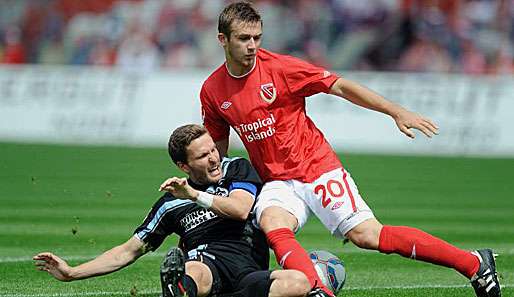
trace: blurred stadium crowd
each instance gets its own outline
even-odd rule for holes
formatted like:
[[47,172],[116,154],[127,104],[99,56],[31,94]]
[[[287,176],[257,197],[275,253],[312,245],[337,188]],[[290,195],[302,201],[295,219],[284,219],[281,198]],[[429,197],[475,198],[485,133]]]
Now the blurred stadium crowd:
[[[260,0],[255,2],[264,19],[264,36],[263,47],[283,53],[289,53],[333,69],[432,72],[454,72],[472,74],[514,74],[514,0]],[[0,62],[10,64],[26,63],[41,64],[99,65],[117,67],[128,70],[146,71],[192,67],[214,67],[223,62],[223,53],[216,40],[218,14],[228,1],[216,0],[1,0],[0,5]]]

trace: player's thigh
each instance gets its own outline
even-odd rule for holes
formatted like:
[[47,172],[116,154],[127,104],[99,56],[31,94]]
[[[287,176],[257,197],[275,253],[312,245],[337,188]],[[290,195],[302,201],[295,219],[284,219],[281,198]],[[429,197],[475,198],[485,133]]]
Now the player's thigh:
[[[257,221],[265,232],[276,228],[273,227],[288,227],[295,231],[305,224],[310,214],[309,208],[303,199],[300,198],[295,191],[291,181],[272,181],[266,183],[263,187],[257,199],[255,207]],[[291,214],[291,216],[284,215],[284,212]]]
[[330,171],[324,174],[312,183],[307,184],[303,184],[305,196],[304,198],[313,213],[315,213],[320,220],[334,236],[342,237],[350,230],[361,223],[369,219],[374,217],[373,213],[360,195],[358,189],[349,172],[341,168]]

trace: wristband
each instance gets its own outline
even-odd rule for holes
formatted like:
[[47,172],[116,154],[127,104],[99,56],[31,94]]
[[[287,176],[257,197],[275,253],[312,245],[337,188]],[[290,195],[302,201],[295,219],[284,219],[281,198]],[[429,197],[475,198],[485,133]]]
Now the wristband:
[[198,191],[199,194],[198,195],[196,202],[199,206],[206,208],[210,208],[211,207],[213,203],[214,195],[202,191]]

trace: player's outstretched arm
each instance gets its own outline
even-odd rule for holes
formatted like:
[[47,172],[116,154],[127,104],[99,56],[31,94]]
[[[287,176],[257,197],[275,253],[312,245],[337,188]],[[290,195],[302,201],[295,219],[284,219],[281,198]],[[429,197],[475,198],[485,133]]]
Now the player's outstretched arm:
[[425,134],[428,138],[438,134],[439,127],[431,120],[408,110],[399,105],[389,101],[378,94],[352,81],[340,77],[332,86],[330,92],[332,94],[348,100],[355,104],[363,107],[390,115],[394,119],[399,130],[409,137],[414,139],[415,135],[411,129],[413,128],[418,130]]
[[39,270],[47,272],[55,278],[65,282],[87,278],[95,276],[107,274],[118,270],[132,263],[144,253],[144,243],[134,236],[126,242],[107,251],[93,260],[74,267],[70,266],[61,258],[49,252],[45,252],[37,254],[32,259],[36,261],[35,265]]

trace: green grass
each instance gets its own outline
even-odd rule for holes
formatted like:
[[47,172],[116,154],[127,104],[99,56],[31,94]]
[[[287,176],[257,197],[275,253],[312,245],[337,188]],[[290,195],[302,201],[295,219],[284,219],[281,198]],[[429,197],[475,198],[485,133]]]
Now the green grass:
[[[159,195],[156,188],[165,177],[178,173],[171,165],[165,149],[107,148],[10,144],[2,143],[0,149],[0,296],[131,296],[156,296],[159,289],[158,267],[163,254],[169,246],[176,244],[176,238],[169,238],[157,252],[145,256],[129,267],[110,275],[71,283],[62,283],[35,269],[31,257],[38,252],[51,251],[68,259],[71,264],[78,264],[128,239]],[[359,186],[361,193],[383,223],[418,227],[463,248],[469,249],[491,247],[501,254],[497,261],[504,285],[503,296],[514,296],[514,186],[513,177],[514,159],[494,159],[383,156],[345,154],[340,157]],[[385,256],[376,252],[365,251],[332,238],[316,219],[312,219],[299,234],[299,239],[306,249],[325,249],[337,254],[345,261],[348,273],[347,285],[340,296],[474,296],[465,279],[452,270],[410,260],[394,255]]]

